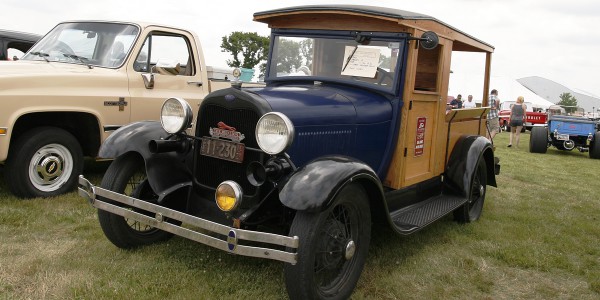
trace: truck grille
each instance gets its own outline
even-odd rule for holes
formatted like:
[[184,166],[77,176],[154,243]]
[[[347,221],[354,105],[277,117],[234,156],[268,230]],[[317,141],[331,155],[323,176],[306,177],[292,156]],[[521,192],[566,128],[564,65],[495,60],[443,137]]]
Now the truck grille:
[[[260,161],[262,154],[263,153],[246,149],[244,155],[244,161],[240,163],[233,162],[201,155],[199,153],[199,144],[196,148],[196,178],[199,183],[210,187],[215,188],[222,182],[226,180],[232,180],[238,183],[242,187],[244,194],[250,196],[256,194],[256,187],[250,184],[246,178],[246,169],[248,164],[253,161]],[[196,136],[201,137],[210,137],[209,131],[211,127],[215,128],[220,121],[234,128],[245,136],[241,142],[247,147],[258,149],[258,147],[255,136],[255,127],[260,116],[254,111],[247,109],[229,109],[213,104],[204,106],[199,116],[196,131]]]

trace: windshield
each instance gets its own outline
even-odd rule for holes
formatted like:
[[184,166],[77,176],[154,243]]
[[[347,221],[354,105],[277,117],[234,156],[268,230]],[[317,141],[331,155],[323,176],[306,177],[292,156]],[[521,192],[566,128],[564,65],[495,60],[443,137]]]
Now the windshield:
[[268,80],[282,80],[287,78],[300,79],[307,79],[321,81],[344,81],[354,84],[362,85],[390,92],[394,89],[398,74],[398,57],[402,56],[402,52],[404,40],[395,40],[370,38],[361,40],[360,43],[355,41],[356,37],[349,34],[343,37],[303,37],[279,35],[275,36],[272,50],[272,54],[270,62]]
[[22,59],[27,60],[45,60],[49,62],[57,62],[81,64],[104,67],[113,68],[119,67],[123,62],[127,56],[140,30],[136,26],[124,24],[91,22],[87,23],[79,23],[63,23],[58,25],[41,40],[34,48],[30,49]]

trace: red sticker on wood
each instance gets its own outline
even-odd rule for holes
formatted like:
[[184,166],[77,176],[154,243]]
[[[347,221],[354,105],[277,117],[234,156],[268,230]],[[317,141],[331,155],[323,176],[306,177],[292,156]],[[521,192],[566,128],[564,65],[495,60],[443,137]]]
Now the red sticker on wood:
[[417,157],[423,155],[424,151],[424,141],[425,135],[426,121],[426,117],[421,117],[417,118],[417,125],[415,143],[414,156]]

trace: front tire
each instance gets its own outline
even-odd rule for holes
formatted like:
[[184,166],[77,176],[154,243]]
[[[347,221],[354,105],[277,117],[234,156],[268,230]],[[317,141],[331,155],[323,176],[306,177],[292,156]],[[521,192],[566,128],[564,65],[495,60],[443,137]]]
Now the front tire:
[[20,198],[49,197],[56,196],[71,191],[75,187],[77,176],[83,172],[83,155],[80,144],[75,137],[65,130],[53,127],[41,127],[30,130],[19,137],[11,147],[5,170],[5,180],[13,194]]
[[487,170],[485,161],[483,157],[481,157],[476,167],[471,179],[470,188],[468,194],[468,201],[463,205],[454,211],[454,219],[460,223],[469,223],[478,220],[481,215],[484,203],[487,187]]
[[592,142],[590,146],[589,153],[589,157],[593,159],[600,159],[600,132],[596,132],[594,136],[594,140]]
[[[151,188],[148,182],[144,162],[142,158],[135,154],[126,154],[115,159],[108,168],[102,180],[101,187],[106,189],[149,202],[154,202],[158,197]],[[105,235],[112,243],[118,247],[126,249],[147,245],[167,240],[173,236],[172,234],[139,222],[122,217],[103,210],[98,210],[98,216],[101,227]]]
[[371,232],[371,218],[368,200],[366,193],[360,185],[352,184],[343,188],[336,197],[332,206],[322,212],[310,213],[301,211],[297,212],[290,230],[290,236],[298,236],[300,240],[300,246],[298,250],[298,261],[296,265],[286,264],[284,270],[287,291],[291,299],[348,299],[352,293],[360,276],[367,256]]
[[529,152],[534,153],[546,153],[548,146],[548,135],[546,127],[533,127],[531,131],[530,137],[529,148]]

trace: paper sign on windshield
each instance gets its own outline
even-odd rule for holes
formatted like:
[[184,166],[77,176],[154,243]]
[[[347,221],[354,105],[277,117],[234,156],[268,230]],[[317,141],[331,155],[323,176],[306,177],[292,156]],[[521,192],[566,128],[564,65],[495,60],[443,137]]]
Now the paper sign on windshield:
[[380,54],[380,49],[376,48],[357,47],[351,46],[346,46],[345,51],[341,75],[374,78],[379,64]]

